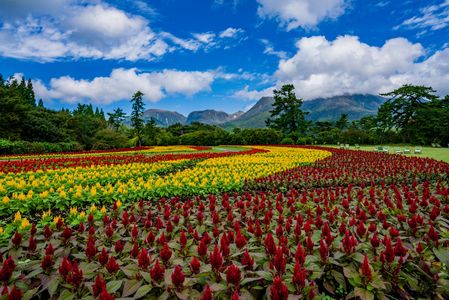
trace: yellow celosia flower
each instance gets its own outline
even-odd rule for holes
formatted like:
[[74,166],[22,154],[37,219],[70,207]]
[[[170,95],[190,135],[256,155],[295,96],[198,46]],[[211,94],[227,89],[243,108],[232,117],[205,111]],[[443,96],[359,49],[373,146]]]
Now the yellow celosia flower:
[[92,204],[90,208],[90,211],[93,212],[97,210],[97,206],[96,208],[95,204]]
[[101,210],[100,210],[102,214],[105,214],[106,213],[106,209],[105,206],[102,206]]
[[74,208],[70,208],[70,214],[73,215],[77,215],[78,213],[78,211],[76,207],[72,207]]
[[115,202],[117,203],[116,204],[117,208],[120,208],[122,206],[122,202],[119,200]]
[[5,204],[9,203],[10,200],[8,196],[4,196],[2,200],[2,203]]
[[3,227],[0,227],[0,235],[4,232]]
[[14,222],[21,221],[21,215],[20,211],[17,211],[15,215]]
[[44,219],[50,216],[51,214],[51,210],[49,209],[48,211],[44,211],[42,215],[42,219]]
[[56,224],[57,224],[60,219],[61,219],[61,221],[65,220],[60,216],[59,215],[53,218],[53,223]]
[[23,218],[21,224],[20,229],[24,229],[30,226],[30,223],[27,218]]
[[83,211],[84,212],[80,212],[79,216],[82,218],[86,217],[85,216],[85,212]]

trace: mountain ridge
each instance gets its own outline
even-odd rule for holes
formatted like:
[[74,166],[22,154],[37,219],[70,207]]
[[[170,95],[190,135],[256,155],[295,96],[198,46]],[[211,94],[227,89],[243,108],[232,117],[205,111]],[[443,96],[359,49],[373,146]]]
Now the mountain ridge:
[[[245,112],[240,111],[232,114],[212,109],[193,111],[186,116],[174,111],[158,109],[149,109],[144,112],[144,121],[148,121],[153,117],[157,125],[165,127],[172,125],[176,123],[187,124],[194,122],[199,122],[207,124],[218,125],[228,129],[237,127],[246,128],[266,128],[265,121],[270,115],[270,111],[274,102],[274,97],[263,97]],[[303,102],[302,109],[308,113],[306,119],[313,121],[334,121],[338,119],[342,113],[348,114],[349,120],[356,120],[369,115],[374,115],[381,104],[385,102],[384,98],[370,94],[348,94],[324,98],[319,98]]]

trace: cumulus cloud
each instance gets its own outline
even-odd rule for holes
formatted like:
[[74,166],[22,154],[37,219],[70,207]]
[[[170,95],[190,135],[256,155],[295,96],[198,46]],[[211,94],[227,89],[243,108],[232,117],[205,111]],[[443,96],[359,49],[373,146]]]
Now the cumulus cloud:
[[179,94],[190,96],[202,91],[210,90],[210,87],[216,77],[216,72],[212,71],[192,71],[164,70],[157,72],[139,72],[136,68],[128,69],[119,68],[113,70],[109,76],[105,77],[97,77],[90,80],[82,79],[75,79],[69,76],[65,76],[51,79],[49,85],[45,85],[42,81],[38,80],[33,83],[37,97],[45,99],[58,99],[64,102],[70,103],[74,103],[87,100],[90,102],[98,104],[108,104],[125,99],[129,99],[135,91],[140,90],[144,95],[144,99],[149,101],[156,102],[160,100],[168,94]]
[[[438,90],[440,95],[449,94],[449,48],[441,50],[426,58],[427,53],[419,43],[414,44],[403,38],[388,39],[381,47],[371,46],[362,42],[356,36],[340,36],[331,42],[322,36],[316,36],[301,39],[296,43],[297,53],[288,59],[280,59],[277,71],[273,74],[277,81],[275,88],[285,83],[293,83],[298,96],[308,100],[320,97],[327,97],[349,93],[368,93],[377,94],[389,91],[404,84],[419,84],[431,86]],[[267,95],[267,90],[261,91],[245,89],[235,95],[249,99],[263,95]]]
[[289,30],[295,29],[299,27],[308,28],[315,27],[320,22],[326,19],[335,19],[344,13],[346,6],[345,0],[256,0],[259,4],[258,11],[259,16],[264,17],[277,19],[284,26]]
[[[129,13],[100,0],[91,1],[87,2],[83,0],[50,0],[41,2],[24,0],[5,0],[0,2],[0,56],[35,60],[44,62],[62,59],[77,59],[81,58],[100,59],[122,59],[131,61],[142,60],[154,60],[176,50],[184,50],[196,52],[200,49],[206,50],[224,45],[218,42],[217,38],[236,36],[244,31],[240,29],[229,28],[220,33],[210,32],[193,34],[190,38],[180,38],[168,32],[157,32],[150,27],[149,20],[141,16]],[[144,11],[148,13],[152,8],[139,0],[136,5],[141,6],[146,5]]]
[[284,51],[279,51],[275,50],[272,44],[266,39],[261,39],[260,42],[265,46],[263,54],[273,55],[283,59],[287,57],[287,53]]
[[234,98],[237,98],[245,100],[258,100],[263,97],[268,96],[272,96],[274,87],[267,88],[262,90],[250,90],[248,85],[246,85],[242,90],[236,91],[233,95]]
[[429,30],[439,30],[445,28],[449,26],[449,0],[444,0],[439,3],[430,5],[420,9],[420,14],[406,20],[400,25],[395,28],[404,27],[414,29],[419,29],[421,30],[420,34],[424,34]]

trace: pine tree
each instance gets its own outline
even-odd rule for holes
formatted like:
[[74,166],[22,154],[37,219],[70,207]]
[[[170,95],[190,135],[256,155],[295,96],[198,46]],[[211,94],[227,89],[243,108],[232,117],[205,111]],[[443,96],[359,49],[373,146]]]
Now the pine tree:
[[43,108],[44,108],[43,100],[41,99],[39,99],[38,103],[38,107]]
[[29,103],[33,106],[37,105],[36,104],[35,95],[33,88],[32,82],[31,79],[28,79],[27,86],[26,85],[27,95],[27,99]]
[[143,100],[142,98],[144,94],[142,92],[138,91],[133,95],[133,96],[131,100],[132,106],[131,119],[131,123],[135,134],[138,140],[138,146],[140,147],[142,144],[142,135],[144,127],[144,122],[143,118],[144,106]]

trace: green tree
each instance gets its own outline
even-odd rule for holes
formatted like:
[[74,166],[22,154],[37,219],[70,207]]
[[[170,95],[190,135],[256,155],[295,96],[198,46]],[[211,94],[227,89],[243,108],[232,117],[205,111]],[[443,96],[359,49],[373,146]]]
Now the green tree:
[[131,124],[133,128],[135,136],[137,137],[137,140],[138,146],[142,146],[142,138],[144,126],[143,113],[144,112],[143,93],[139,91],[137,91],[133,96],[131,100],[132,105],[131,120]]
[[345,129],[347,128],[349,123],[348,114],[345,113],[344,112],[336,122],[336,127],[341,130]]
[[384,128],[388,125],[391,125],[400,131],[406,142],[410,142],[412,140],[413,136],[417,134],[416,130],[418,129],[417,122],[417,117],[419,112],[426,107],[429,102],[435,101],[439,98],[435,94],[436,92],[433,88],[424,86],[404,85],[403,86],[391,92],[380,95],[390,98],[379,108],[378,118],[380,118],[380,123],[387,123],[381,119],[385,118],[390,124],[381,124]]
[[307,123],[304,117],[306,113],[301,110],[303,100],[296,97],[293,84],[282,85],[281,90],[274,90],[274,97],[275,101],[273,104],[273,110],[270,111],[271,115],[269,119],[267,119],[266,123],[268,127],[282,131],[286,134],[297,133],[304,133],[307,129]]
[[126,113],[120,108],[115,108],[112,113],[107,113],[108,117],[108,123],[117,131],[126,119]]

